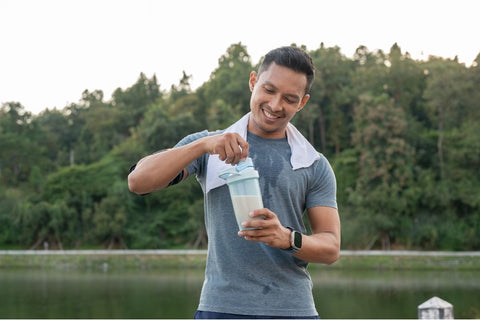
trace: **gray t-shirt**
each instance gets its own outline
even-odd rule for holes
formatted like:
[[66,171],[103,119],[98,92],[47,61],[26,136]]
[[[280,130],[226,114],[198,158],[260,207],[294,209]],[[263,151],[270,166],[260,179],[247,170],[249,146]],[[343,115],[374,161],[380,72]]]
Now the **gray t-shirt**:
[[[317,316],[312,293],[312,281],[306,269],[307,263],[295,257],[289,252],[260,243],[248,241],[237,235],[238,229],[227,184],[208,191],[204,198],[205,222],[209,241],[206,271],[198,310],[237,314],[281,316]],[[291,151],[287,139],[267,139],[248,133],[249,154],[260,177],[259,181],[264,205],[276,214],[283,226],[288,226],[305,233],[305,227],[302,217],[306,209],[317,206],[327,206],[337,208],[335,176],[327,160],[323,155],[308,168],[293,170],[290,161]],[[205,190],[207,164],[209,155],[205,154],[187,166],[188,174],[196,176],[203,190]],[[187,136],[176,145],[184,145],[208,135],[218,134],[223,131],[210,132],[204,131]]]

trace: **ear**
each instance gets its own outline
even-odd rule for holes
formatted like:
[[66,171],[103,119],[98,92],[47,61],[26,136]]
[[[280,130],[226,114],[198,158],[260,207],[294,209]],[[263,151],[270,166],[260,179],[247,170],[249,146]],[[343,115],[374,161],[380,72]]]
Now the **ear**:
[[249,82],[249,87],[251,92],[253,92],[254,87],[258,79],[258,75],[257,72],[253,71],[250,73]]
[[301,110],[302,108],[303,110],[303,108],[307,102],[309,100],[310,96],[309,94],[305,94],[301,101],[298,109],[297,112]]

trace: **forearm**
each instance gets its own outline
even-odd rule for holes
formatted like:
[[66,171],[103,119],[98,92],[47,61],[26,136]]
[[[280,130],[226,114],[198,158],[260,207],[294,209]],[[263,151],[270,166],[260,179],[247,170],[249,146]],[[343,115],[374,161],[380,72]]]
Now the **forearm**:
[[337,208],[319,206],[308,209],[308,215],[310,224],[312,231],[312,235],[302,235],[302,249],[295,255],[299,258],[305,261],[318,263],[331,264],[338,260],[340,254],[341,232],[341,226]]
[[190,163],[205,153],[205,145],[203,140],[200,139],[187,145],[172,149],[167,150],[144,157],[138,162],[134,170],[128,175],[128,183],[130,191],[139,194],[144,194],[167,187],[170,182]]
[[[330,264],[334,262],[339,258],[341,237],[340,224],[337,209],[328,207],[317,207],[309,209],[309,218],[313,233],[312,235],[308,235],[302,234],[302,243],[299,251],[293,255],[307,262]],[[250,230],[242,230],[238,232],[238,235],[250,241],[263,242],[272,247],[283,249],[291,248],[291,230],[281,224],[276,214],[268,209],[264,208],[255,210],[249,215],[253,218],[262,216],[264,219],[259,219],[249,220],[242,223],[243,227]]]
[[340,253],[340,242],[335,234],[328,232],[324,232],[311,235],[302,234],[302,246],[300,251],[294,255],[299,258],[307,262],[327,264],[331,264],[338,260]]
[[248,144],[238,133],[225,133],[216,135],[207,136],[194,141],[186,145],[148,156],[140,160],[137,164],[135,170],[129,174],[128,179],[129,189],[133,192],[140,194],[144,194],[167,187],[172,180],[193,161],[204,154],[217,154],[220,160],[233,165],[244,159],[248,156]]

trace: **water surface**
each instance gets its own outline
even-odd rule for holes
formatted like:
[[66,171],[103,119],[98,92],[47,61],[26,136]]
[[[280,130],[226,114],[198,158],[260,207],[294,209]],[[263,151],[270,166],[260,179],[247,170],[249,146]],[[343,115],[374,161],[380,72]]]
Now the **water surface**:
[[[10,270],[0,269],[0,318],[192,318],[197,306],[204,275],[203,269],[188,269],[127,272],[97,271],[52,271],[23,269],[19,270]],[[454,304],[455,318],[480,318],[480,272],[437,272],[415,271],[402,272],[396,271],[364,271],[330,270],[326,268],[316,268],[310,271],[314,282],[314,296],[321,318],[417,318],[417,306],[432,297],[437,296]]]

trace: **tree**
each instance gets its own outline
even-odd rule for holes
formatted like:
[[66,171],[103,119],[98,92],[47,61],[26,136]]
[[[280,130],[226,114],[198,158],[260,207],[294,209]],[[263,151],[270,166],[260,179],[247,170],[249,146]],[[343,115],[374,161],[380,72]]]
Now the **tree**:
[[40,145],[36,143],[31,123],[32,116],[31,113],[24,111],[24,108],[20,103],[4,103],[0,109],[0,181],[7,186],[18,186],[23,183],[28,182],[31,168],[34,165],[42,162],[42,150]]
[[[354,64],[341,53],[339,47],[325,48],[322,42],[320,48],[310,53],[316,70],[316,77],[311,92],[311,97],[309,101],[309,113],[316,114],[317,139],[316,144],[323,153],[327,153],[327,145],[333,147],[334,152],[337,156],[341,150],[350,146],[349,139],[351,127],[349,125],[352,121],[352,98],[349,87],[351,86],[351,74],[354,70]],[[306,124],[311,127],[312,123]]]
[[120,144],[126,137],[121,134],[118,129],[121,115],[120,111],[110,104],[103,101],[103,95],[96,92],[91,93],[84,91],[84,102],[89,108],[81,115],[84,122],[80,135],[76,149],[77,158],[80,163],[91,163],[99,160],[103,157],[116,145]]
[[[104,247],[109,248],[199,248],[207,246],[207,239],[203,221],[203,194],[193,178],[171,188],[145,196],[129,193],[126,181],[128,170],[140,157],[173,146],[187,134],[207,129],[214,130],[227,127],[247,111],[249,105],[248,74],[253,68],[245,46],[239,43],[230,45],[207,82],[193,92],[190,86],[190,76],[184,72],[178,83],[167,92],[161,91],[155,75],[149,78],[142,73],[130,87],[116,90],[109,101],[100,90],[84,91],[77,103],[70,104],[61,110],[47,109],[33,116],[18,102],[3,103],[0,108],[0,248],[41,248],[45,242],[52,248]],[[480,89],[480,54],[469,68],[455,60],[430,57],[429,61],[415,61],[395,43],[387,54],[359,46],[352,59],[345,57],[338,47],[327,48],[323,44],[311,52],[316,70],[316,78],[308,105],[292,120],[297,127],[331,162],[337,178],[337,199],[342,219],[342,245],[346,248],[415,248],[433,250],[478,250],[480,246],[480,162]]]
[[3,182],[0,186],[0,245],[7,245],[9,246],[22,244],[20,243],[18,235],[21,234],[21,229],[17,219],[23,211],[24,207],[24,194],[19,188],[5,188]]
[[70,132],[71,126],[68,117],[62,112],[56,109],[51,110],[46,109],[32,120],[32,125],[36,128],[38,133],[34,137],[44,148],[45,155],[51,163],[57,166],[64,166],[70,164],[70,149],[74,144],[71,140],[72,138]]
[[129,195],[124,183],[120,180],[117,180],[108,191],[108,195],[98,202],[94,204],[93,219],[93,230],[96,238],[108,249],[117,248],[128,248],[127,244],[125,241],[126,231],[128,222],[127,218],[127,199]]
[[352,79],[352,85],[354,88],[354,96],[359,97],[367,93],[374,95],[379,95],[385,93],[387,83],[388,71],[385,63],[386,63],[387,58],[384,52],[380,50],[376,52],[371,52],[364,46],[359,46],[356,50],[353,56],[353,62],[355,65],[354,73],[351,75]]
[[360,103],[355,109],[355,130],[352,138],[355,146],[359,153],[358,172],[355,190],[352,194],[351,200],[359,215],[369,222],[365,228],[369,234],[375,234],[367,248],[371,247],[377,239],[381,239],[383,249],[388,249],[392,240],[401,234],[402,219],[408,218],[410,206],[408,188],[414,183],[413,171],[414,165],[413,161],[414,150],[405,140],[407,125],[406,117],[403,110],[393,105],[393,101],[385,94],[380,96],[365,95],[360,98]]
[[386,90],[393,99],[396,106],[403,108],[407,112],[416,118],[421,119],[424,112],[422,109],[422,95],[425,88],[425,75],[421,65],[412,60],[408,53],[402,54],[400,47],[395,43],[391,48],[388,56],[388,60],[384,61],[388,64],[386,86]]
[[[250,110],[249,104],[250,98],[248,83],[248,77],[253,68],[250,57],[245,46],[239,43],[230,46],[225,54],[220,57],[218,67],[212,73],[208,82],[204,84],[200,92],[203,96],[204,102],[202,114],[207,114],[210,107],[217,101],[222,101],[232,109],[236,113],[244,114]],[[205,122],[205,128],[209,124]]]
[[464,66],[457,63],[456,61],[431,58],[426,66],[428,75],[427,80],[427,86],[424,93],[424,96],[428,103],[430,117],[435,125],[438,133],[437,142],[437,148],[439,168],[439,174],[441,178],[445,177],[444,142],[445,131],[460,124],[462,120],[461,113],[457,111],[465,108],[464,97],[469,85]]
[[163,94],[160,90],[160,86],[157,81],[156,75],[153,75],[149,80],[144,73],[141,73],[136,83],[130,87],[124,90],[117,88],[112,95],[112,105],[117,108],[121,117],[118,122],[119,128],[118,126],[117,131],[126,137],[130,134],[130,130],[138,124],[144,116],[149,107],[157,101]]

